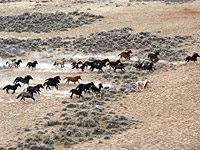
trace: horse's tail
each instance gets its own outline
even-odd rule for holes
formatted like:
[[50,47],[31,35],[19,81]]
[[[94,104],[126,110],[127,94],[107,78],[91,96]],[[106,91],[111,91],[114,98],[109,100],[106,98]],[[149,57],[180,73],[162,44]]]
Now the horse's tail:
[[190,57],[188,55],[185,59],[185,61],[189,60]]
[[22,93],[18,95],[17,98],[18,99],[21,95],[22,97]]
[[68,93],[72,93],[73,88],[72,90]]
[[8,62],[8,60],[6,63],[7,66]]
[[4,90],[8,87],[6,86],[2,89]]
[[56,60],[55,63],[52,65],[55,66],[56,64]]
[[66,77],[62,80],[68,79],[70,77]]
[[121,56],[121,54],[117,55],[120,56]]

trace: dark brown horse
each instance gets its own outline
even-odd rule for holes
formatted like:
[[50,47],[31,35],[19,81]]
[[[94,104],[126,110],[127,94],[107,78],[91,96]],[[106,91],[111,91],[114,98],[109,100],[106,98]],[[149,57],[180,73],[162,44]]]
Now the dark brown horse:
[[160,55],[159,52],[155,52],[154,54],[152,53],[148,54],[148,59],[149,57],[151,61],[158,61],[158,55]]
[[146,70],[152,71],[153,67],[153,63],[149,63],[151,64],[144,64],[141,68],[141,69]]
[[72,65],[72,69],[76,68],[76,69],[80,68],[79,65],[82,64],[82,61],[78,61],[80,62],[74,62],[70,65]]
[[124,72],[125,70],[124,71],[125,65],[122,63],[119,64],[114,66],[114,71],[115,73],[117,69],[122,69],[120,70]]
[[26,90],[28,92],[33,89],[40,95],[40,91],[41,93],[40,88],[44,88],[42,84],[39,84],[35,86],[30,86],[23,90],[25,91]]
[[88,64],[84,63],[79,67],[82,71],[83,73],[84,69],[88,66],[86,65]]
[[79,79],[82,80],[81,77],[82,76],[76,76],[74,77],[65,77],[63,80],[67,79],[66,83],[67,81],[69,85],[70,80],[72,83],[73,81],[75,85],[75,82],[81,83],[78,81]]
[[135,68],[139,70],[143,68],[142,67],[143,63],[139,63],[141,64],[137,64],[133,65]]
[[130,60],[130,54],[133,52],[130,50],[126,52],[123,52],[117,56],[120,56],[120,59],[125,58],[127,61],[127,59]]

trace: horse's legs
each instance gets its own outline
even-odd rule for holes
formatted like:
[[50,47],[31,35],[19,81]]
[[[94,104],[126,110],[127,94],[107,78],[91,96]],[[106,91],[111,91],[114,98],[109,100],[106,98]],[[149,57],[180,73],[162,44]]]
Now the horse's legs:
[[31,97],[33,100],[34,101],[36,102],[36,100],[33,96]]
[[15,90],[13,90],[12,94],[16,93],[15,92]]
[[58,91],[58,86],[57,85],[55,86]]
[[21,101],[24,99],[23,96],[22,96],[20,100]]
[[47,84],[46,89],[49,88],[51,90],[50,86],[48,85]]
[[9,95],[9,91],[8,93],[9,89],[7,87],[6,91]]
[[37,92],[40,96],[40,92],[39,91],[41,90],[38,90]]
[[80,93],[79,98],[82,97],[83,97]]
[[70,95],[71,100],[74,93],[72,92],[71,97]]

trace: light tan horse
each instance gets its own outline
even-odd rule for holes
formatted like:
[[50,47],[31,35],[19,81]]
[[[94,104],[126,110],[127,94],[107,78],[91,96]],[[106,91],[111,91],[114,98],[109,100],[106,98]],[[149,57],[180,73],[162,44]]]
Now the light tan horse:
[[76,76],[74,77],[65,77],[63,80],[67,79],[66,84],[68,81],[68,85],[71,80],[72,83],[73,81],[75,85],[75,82],[81,83],[78,81],[79,79],[82,80],[81,77],[82,76]]
[[56,60],[54,64],[54,65],[59,66],[57,65],[61,65],[61,68],[65,67],[64,66],[65,61],[66,62],[65,58],[61,59],[56,59]]
[[15,67],[19,67],[21,62],[23,61],[20,59],[18,61],[15,59],[12,60],[10,60],[6,62],[6,66],[7,64],[9,68],[10,66],[10,68],[14,66]]

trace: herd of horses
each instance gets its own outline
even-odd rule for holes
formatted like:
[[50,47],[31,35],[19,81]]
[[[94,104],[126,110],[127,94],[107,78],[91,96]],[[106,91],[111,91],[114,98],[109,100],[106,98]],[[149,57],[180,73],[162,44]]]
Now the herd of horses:
[[[51,78],[46,79],[44,83],[42,84],[38,84],[35,86],[29,86],[29,81],[34,79],[29,75],[24,76],[26,77],[16,77],[14,81],[13,80],[13,85],[7,85],[2,89],[5,90],[9,95],[9,90],[13,91],[12,94],[14,94],[18,87],[22,87],[20,83],[27,84],[28,86],[28,87],[24,89],[22,93],[20,93],[17,97],[17,99],[21,97],[20,101],[25,100],[25,98],[32,98],[34,102],[35,101],[36,101],[34,97],[33,98],[34,93],[40,95],[41,90],[40,92],[41,87],[43,90],[46,85],[46,91],[47,89],[51,90],[51,87],[55,87],[58,91],[58,87],[61,79],[60,76],[56,76]],[[70,97],[71,99],[74,94],[79,96],[80,97],[78,98],[83,97],[82,94],[83,90],[86,94],[87,91],[91,91],[94,93],[102,95],[101,94],[101,90],[103,87],[103,86],[100,82],[99,87],[96,87],[94,83],[92,82],[85,84],[79,84],[76,89],[71,89],[70,94],[71,92],[71,96]],[[63,80],[67,79],[67,82],[71,81],[75,83],[76,82],[81,78],[80,76],[77,76],[73,77],[65,77]]]
[[[29,75],[24,76],[26,77],[16,77],[14,81],[13,80],[13,85],[6,85],[3,89],[4,91],[5,89],[8,94],[10,90],[14,91],[11,93],[14,94],[18,87],[21,87],[20,82],[28,85],[28,87],[21,92],[17,97],[17,99],[21,97],[20,101],[25,100],[25,98],[31,98],[35,101],[36,101],[34,97],[32,96],[35,94],[39,94],[40,96],[40,89],[45,87],[46,85],[46,89],[51,89],[52,86],[56,88],[58,91],[58,87],[61,79],[60,76],[56,76],[51,78],[46,79],[44,83],[42,84],[38,84],[35,86],[30,86],[29,85],[29,81],[34,79]],[[102,68],[107,66],[108,65],[110,69],[113,69],[115,73],[117,69],[119,69],[124,72],[125,64],[121,62],[121,60],[120,59],[130,60],[130,56],[132,52],[129,50],[130,51],[120,53],[119,55],[117,55],[121,58],[116,61],[111,61],[108,59],[89,61],[81,62],[83,61],[74,62],[70,65],[72,65],[72,69],[80,69],[83,71],[89,67],[90,67],[91,73],[94,69],[98,69],[98,73],[103,72],[104,72]],[[70,81],[75,83],[78,82],[79,84],[75,89],[71,89],[70,92],[71,93],[70,98],[72,98],[74,94],[79,96],[80,97],[78,98],[83,97],[82,92],[86,92],[91,91],[94,93],[102,95],[101,94],[101,90],[104,86],[100,83],[97,88],[97,86],[95,86],[93,82],[92,82],[85,84],[80,84],[79,80],[82,80],[81,76],[77,76],[73,77],[66,77],[62,80],[68,80],[65,82],[69,84]],[[138,64],[133,65],[136,69],[141,70],[147,70],[152,71],[153,67],[153,64],[158,61],[158,55],[160,55],[159,51],[154,53],[150,53],[147,57],[151,60],[151,63],[147,64],[143,62]],[[137,90],[141,90],[147,87],[150,82],[150,80],[146,80],[144,81],[140,81],[136,82],[136,88]],[[14,66],[15,67],[19,67],[22,62],[22,60],[21,59],[17,60],[13,59],[6,62],[9,68],[10,67]],[[195,64],[197,60],[197,57],[200,57],[198,53],[194,53],[192,56],[188,56],[185,58],[185,62],[194,61]],[[62,69],[63,68],[66,61],[64,57],[63,59],[58,59],[52,64],[57,66],[60,65]],[[28,62],[26,66],[26,67],[31,68],[31,67],[36,69],[36,64],[38,64],[37,60],[32,62]]]

